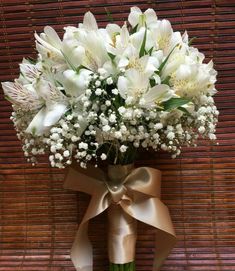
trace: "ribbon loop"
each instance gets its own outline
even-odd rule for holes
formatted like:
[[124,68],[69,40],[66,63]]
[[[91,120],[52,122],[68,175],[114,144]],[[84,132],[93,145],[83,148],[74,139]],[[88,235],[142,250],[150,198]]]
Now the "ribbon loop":
[[114,203],[119,203],[121,201],[127,190],[124,185],[121,184],[117,185],[119,184],[114,184],[110,183],[112,184],[107,183],[107,186],[111,196]]
[[89,177],[84,172],[70,168],[65,181],[65,187],[73,190],[85,192],[92,196],[88,209],[79,227],[71,252],[71,258],[77,271],[92,271],[92,249],[87,234],[87,229],[89,220],[103,212],[108,208],[110,230],[109,231],[109,257],[111,262],[122,264],[130,262],[134,260],[135,250],[135,244],[137,235],[136,230],[136,219],[156,228],[156,232],[155,251],[156,251],[153,271],[159,271],[162,264],[176,242],[176,238],[168,209],[160,200],[161,171],[152,168],[144,167],[133,169],[133,165],[128,165],[124,166],[119,165],[115,166],[109,166],[107,178],[103,172],[94,168],[94,172],[89,171]]

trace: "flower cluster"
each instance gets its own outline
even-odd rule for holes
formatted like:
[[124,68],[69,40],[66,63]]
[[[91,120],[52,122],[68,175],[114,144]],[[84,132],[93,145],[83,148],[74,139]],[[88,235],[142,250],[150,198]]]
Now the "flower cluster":
[[52,166],[61,168],[71,164],[74,158],[83,168],[91,160],[106,159],[115,164],[125,164],[133,161],[135,152],[139,148],[151,148],[157,151],[162,150],[170,152],[173,158],[180,154],[183,145],[195,145],[199,136],[206,137],[212,140],[216,140],[215,131],[218,113],[212,97],[216,92],[215,85],[217,72],[213,68],[212,60],[207,64],[203,62],[205,57],[195,48],[191,46],[187,33],[182,34],[173,31],[170,22],[166,20],[159,20],[154,10],[148,9],[143,13],[138,7],[132,7],[128,18],[128,22],[121,26],[114,24],[109,24],[104,28],[99,28],[93,14],[89,12],[85,14],[83,22],[77,27],[66,27],[62,41],[53,28],[47,26],[40,35],[35,34],[38,57],[36,61],[24,59],[20,67],[20,77],[13,82],[3,82],[2,86],[6,97],[13,105],[14,110],[12,117],[19,137],[22,141],[25,156],[35,164],[35,156],[50,152],[49,159]]

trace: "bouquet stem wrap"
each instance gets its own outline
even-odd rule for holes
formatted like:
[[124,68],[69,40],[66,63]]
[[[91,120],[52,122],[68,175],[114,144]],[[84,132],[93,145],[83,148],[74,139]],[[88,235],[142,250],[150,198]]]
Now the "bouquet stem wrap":
[[108,247],[109,259],[111,263],[118,264],[123,264],[127,263],[132,262],[135,257],[135,249],[137,234],[137,226],[136,219],[131,216],[123,210],[119,203],[122,196],[123,192],[122,188],[123,186],[122,182],[129,172],[134,168],[131,164],[126,166],[108,166],[108,180],[107,184],[113,195],[113,200],[115,204],[111,204],[108,210],[109,231],[108,240]]
[[85,215],[78,229],[71,251],[71,258],[77,271],[93,271],[92,247],[87,234],[89,220],[100,214],[109,208],[109,254],[110,262],[121,264],[134,261],[135,252],[136,230],[136,219],[152,226],[156,229],[155,244],[155,254],[153,270],[159,271],[162,264],[175,244],[176,239],[168,208],[161,202],[160,197],[161,175],[160,171],[149,167],[141,167],[134,170],[133,165],[108,166],[108,175],[98,168],[91,167],[86,170],[74,167],[70,168],[67,174],[65,182],[65,188],[87,193],[91,195],[91,200]]

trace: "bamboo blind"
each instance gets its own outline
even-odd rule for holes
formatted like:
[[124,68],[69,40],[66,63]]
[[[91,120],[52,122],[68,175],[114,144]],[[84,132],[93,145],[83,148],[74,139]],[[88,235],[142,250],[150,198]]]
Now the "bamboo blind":
[[[100,27],[108,22],[105,7],[110,11],[115,21],[119,23],[126,19],[130,6],[137,5],[143,9],[151,7],[157,11],[160,18],[167,18],[171,20],[175,30],[188,30],[190,37],[197,37],[195,43],[206,55],[207,59],[213,58],[219,73],[217,87],[219,92],[216,96],[216,103],[220,111],[220,120],[217,131],[219,146],[212,145],[206,141],[202,141],[197,149],[185,149],[181,157],[172,161],[167,154],[143,154],[136,164],[153,166],[163,171],[162,199],[169,206],[179,241],[161,270],[166,271],[192,271],[235,270],[235,116],[235,81],[234,77],[235,67],[235,0],[229,0],[165,0],[150,1],[116,0],[98,0],[92,1],[76,0],[0,0],[0,81],[12,80],[19,74],[18,64],[24,56],[35,56],[33,33],[42,31],[45,25],[50,24],[61,34],[64,25],[75,25],[82,20],[82,15],[89,9],[96,14]],[[10,118],[11,106],[4,98],[1,89],[0,98],[0,271],[34,271],[69,271],[75,270],[69,258],[69,252],[78,224],[82,217],[90,197],[83,194],[63,190],[63,171],[51,169],[44,158],[35,169],[25,162],[20,144],[16,137]],[[94,245],[94,271],[107,270],[108,263],[106,257],[106,218],[105,213],[92,221],[90,228],[90,235]],[[140,223],[137,250],[137,270],[150,271],[153,257],[153,229]]]

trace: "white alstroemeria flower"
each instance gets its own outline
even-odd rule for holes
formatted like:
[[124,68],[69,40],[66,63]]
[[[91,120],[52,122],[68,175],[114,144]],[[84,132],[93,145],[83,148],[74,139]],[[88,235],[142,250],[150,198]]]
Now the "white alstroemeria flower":
[[129,39],[130,37],[129,32],[125,23],[122,27],[122,28],[115,24],[108,24],[106,28],[106,31],[108,35],[109,39],[106,43],[106,47],[109,53],[114,54],[112,55],[118,56],[122,55],[128,46],[130,41]]
[[114,47],[116,47],[116,36],[120,34],[122,30],[123,27],[126,27],[126,24],[124,24],[122,28],[118,25],[113,23],[106,25],[106,31],[108,35],[110,38],[111,45]]
[[97,72],[99,68],[102,68],[105,63],[110,60],[101,35],[100,34],[93,31],[91,31],[83,36],[81,39],[81,43],[82,45],[85,49],[85,57],[84,57],[82,65],[94,72]]
[[149,77],[156,71],[159,66],[159,62],[155,58],[148,55],[146,55],[140,58],[139,55],[139,54],[136,49],[130,46],[129,50],[127,50],[125,54],[120,60],[118,64],[119,69],[120,68],[131,69],[135,69]]
[[40,36],[36,33],[35,32],[36,43],[36,47],[38,51],[43,57],[44,59],[48,59],[48,58],[54,61],[60,61],[64,59],[63,55],[61,51],[62,47],[62,42],[55,30],[51,27],[50,26],[46,26],[44,29],[44,33],[41,33]]
[[39,78],[42,72],[41,69],[41,63],[33,64],[29,63],[27,60],[23,60],[23,61],[20,65],[20,70],[21,74],[23,77],[25,81],[25,82],[30,83],[34,82],[38,78]]
[[75,70],[68,70],[64,71],[63,76],[62,83],[65,89],[67,95],[68,93],[70,96],[77,97],[84,93],[88,86],[90,81],[90,76],[92,73],[91,71],[84,69],[82,69],[78,72],[73,71]]
[[44,102],[44,104],[40,111],[36,114],[26,130],[27,133],[31,133],[37,135],[42,135],[48,132],[51,126],[58,122],[62,115],[67,111],[68,103],[66,98],[60,90],[59,90],[49,82],[43,79],[39,79],[35,87],[38,94]]
[[27,84],[23,85],[18,82],[20,81],[15,80],[15,82],[3,82],[2,85],[3,90],[6,97],[9,101],[17,107],[24,111],[31,111],[36,110],[42,107],[43,105],[43,101],[37,93],[32,84]]
[[196,48],[194,47],[190,47],[189,46],[188,51],[189,56],[187,57],[188,61],[188,62],[193,63],[198,63],[202,64],[205,58],[205,55],[203,53],[199,52],[200,51]]
[[189,98],[203,94],[210,93],[211,96],[216,93],[214,84],[216,80],[216,74],[217,74],[213,68],[213,63],[211,62],[207,64],[181,64],[177,70],[173,74],[171,79],[171,83],[173,84],[176,94],[182,97],[189,97]]
[[141,74],[138,70],[132,69],[128,69],[130,70],[127,70],[124,76],[120,76],[117,84],[119,92],[122,98],[130,100],[130,104],[136,102],[146,91],[147,93],[149,82],[149,78],[142,73]]
[[151,26],[151,25],[156,23],[157,21],[157,16],[154,10],[152,9],[148,9],[143,13],[140,8],[136,7],[132,7],[128,19],[129,22],[133,28],[137,25],[141,26],[145,26],[146,23],[148,25],[146,26]]
[[146,108],[157,106],[161,106],[161,103],[166,101],[170,99],[175,96],[175,94],[173,90],[167,85],[163,84],[159,84],[161,85],[157,85],[151,88],[142,96],[141,103],[142,107],[148,107]]
[[186,62],[186,55],[184,51],[178,49],[178,47],[176,47],[170,56],[163,69],[161,73],[161,76],[162,80],[163,80],[169,76],[171,77],[172,75],[178,68],[181,64],[185,64]]
[[126,70],[125,76],[120,76],[118,82],[118,89],[121,97],[125,99],[127,104],[132,104],[139,103],[142,107],[155,106],[160,103],[169,99],[174,95],[174,93],[169,86],[165,85],[158,85],[151,88],[149,85],[149,78],[145,75],[134,69]]
[[158,50],[162,50],[166,56],[177,44],[183,44],[182,37],[180,33],[181,32],[173,32],[173,30],[170,22],[169,21],[164,19],[165,20],[159,21],[151,28],[151,36],[155,44],[156,49]]
[[151,31],[145,27],[141,27],[140,29],[130,36],[130,42],[140,53],[141,46],[142,46],[145,35],[146,33],[146,39],[145,50],[148,51],[152,48],[154,48],[154,42],[151,36]]
[[84,19],[82,24],[79,24],[79,28],[75,29],[69,29],[65,36],[64,35],[63,45],[65,52],[66,57],[69,61],[75,68],[81,65],[92,71],[97,72],[100,67],[101,69],[105,62],[110,61],[105,45],[104,39],[103,32],[99,30],[95,19],[91,12],[85,13]]
[[71,68],[75,69],[82,65],[85,55],[85,49],[83,46],[79,45],[78,41],[75,39],[65,39],[67,40],[63,40],[62,47],[62,51],[66,59],[68,65]]
[[81,23],[79,24],[79,28],[84,29],[87,31],[98,31],[98,27],[97,22],[94,15],[89,11],[87,12],[86,12],[84,16],[83,23]]

